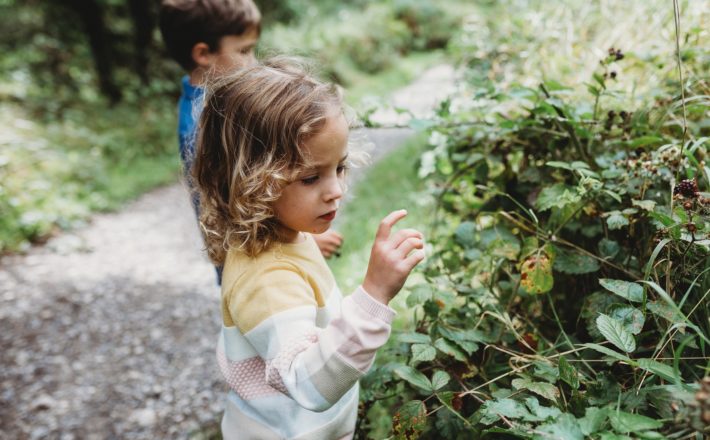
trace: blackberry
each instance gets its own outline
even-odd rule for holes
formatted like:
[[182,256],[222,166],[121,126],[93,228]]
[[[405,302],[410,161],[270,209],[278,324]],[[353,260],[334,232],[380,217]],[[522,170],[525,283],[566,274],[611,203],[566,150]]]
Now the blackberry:
[[674,187],[673,194],[675,195],[679,194],[685,197],[690,198],[694,198],[698,197],[699,190],[695,179],[687,179],[682,181]]

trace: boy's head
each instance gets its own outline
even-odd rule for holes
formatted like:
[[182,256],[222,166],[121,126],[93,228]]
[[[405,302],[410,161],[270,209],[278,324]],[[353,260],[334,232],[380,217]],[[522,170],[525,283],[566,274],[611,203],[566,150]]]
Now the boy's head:
[[222,72],[234,67],[242,67],[254,63],[253,49],[258,40],[260,32],[261,14],[252,0],[163,0],[161,4],[160,17],[160,29],[169,54],[187,71],[192,73],[198,70],[208,71],[213,69]]

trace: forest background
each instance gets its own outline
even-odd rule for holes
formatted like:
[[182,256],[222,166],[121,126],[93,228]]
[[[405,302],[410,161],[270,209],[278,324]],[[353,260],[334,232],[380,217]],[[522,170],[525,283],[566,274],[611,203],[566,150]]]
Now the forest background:
[[[328,76],[347,87],[349,99],[368,124],[370,106],[363,96],[379,94],[414,77],[426,65],[445,59],[461,68],[457,94],[442,103],[435,117],[409,122],[423,134],[370,170],[344,217],[360,221],[371,200],[411,201],[429,240],[429,260],[395,305],[401,310],[392,339],[363,383],[363,402],[358,437],[382,438],[701,439],[710,427],[710,305],[710,204],[707,146],[709,139],[710,6],[702,1],[593,2],[524,0],[443,2],[393,0],[384,2],[263,2],[260,6],[267,14],[263,46],[316,57]],[[137,17],[155,17],[145,3],[120,1],[20,2],[2,1],[3,46],[0,115],[4,127],[0,155],[0,241],[3,251],[16,251],[86,219],[92,210],[110,209],[157,184],[176,180],[174,110],[179,70],[166,59],[154,28],[148,33]],[[106,41],[94,52],[80,23],[89,3],[101,8]],[[337,276],[363,268],[367,251],[346,242],[345,257],[332,265]],[[362,227],[347,223],[351,236],[371,234],[372,224],[361,220]],[[102,62],[91,53],[105,53],[111,53]]]

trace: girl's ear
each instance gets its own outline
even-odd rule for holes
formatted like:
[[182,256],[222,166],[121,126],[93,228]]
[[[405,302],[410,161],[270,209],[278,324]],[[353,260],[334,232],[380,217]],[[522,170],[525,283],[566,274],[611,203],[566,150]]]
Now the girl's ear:
[[209,46],[203,42],[201,42],[194,45],[191,51],[191,55],[194,62],[200,67],[207,68],[211,66],[213,58],[213,54],[211,51]]

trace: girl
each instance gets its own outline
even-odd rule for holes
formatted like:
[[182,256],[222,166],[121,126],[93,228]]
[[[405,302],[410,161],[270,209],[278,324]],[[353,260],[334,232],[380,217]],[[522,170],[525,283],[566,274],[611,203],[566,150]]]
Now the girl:
[[331,439],[352,438],[358,405],[358,380],[371,367],[377,349],[387,341],[394,312],[387,304],[399,291],[413,267],[424,258],[422,233],[407,228],[391,234],[392,226],[407,214],[404,210],[392,212],[379,225],[363,285],[344,300],[311,235],[326,231],[335,217],[343,191],[343,183],[348,155],[348,127],[338,90],[311,77],[295,62],[281,58],[241,70],[221,79],[208,94],[200,122],[197,152],[193,172],[201,202],[201,220],[210,258],[217,264],[224,264],[222,291],[222,328],[217,349],[218,365],[230,388],[222,423],[224,439]]

